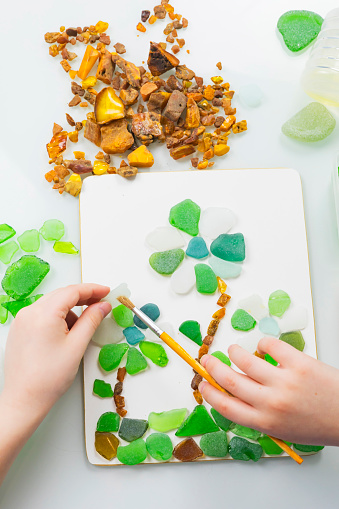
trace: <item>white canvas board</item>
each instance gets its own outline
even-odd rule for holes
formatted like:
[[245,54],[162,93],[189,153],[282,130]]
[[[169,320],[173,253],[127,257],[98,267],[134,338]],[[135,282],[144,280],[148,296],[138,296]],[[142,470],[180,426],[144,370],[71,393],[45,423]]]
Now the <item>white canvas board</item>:
[[[243,232],[246,244],[246,257],[240,277],[228,281],[228,293],[232,296],[210,352],[221,350],[227,353],[228,346],[246,333],[233,330],[230,324],[230,318],[241,300],[255,293],[259,294],[267,305],[268,295],[274,290],[282,289],[288,292],[292,300],[291,306],[302,306],[307,309],[308,325],[302,332],[306,343],[304,352],[316,358],[316,346],[307,243],[301,182],[299,174],[294,169],[245,169],[174,172],[141,172],[133,182],[116,175],[88,178],[84,181],[80,204],[82,269],[82,282],[94,282],[115,287],[124,282],[128,283],[132,294],[131,299],[139,307],[148,302],[155,302],[162,313],[157,323],[170,322],[176,331],[184,319],[198,320],[204,337],[212,314],[216,309],[217,294],[210,296],[198,294],[195,288],[189,295],[177,295],[172,292],[169,279],[154,272],[147,261],[152,252],[145,242],[145,236],[157,226],[167,226],[170,207],[189,197],[203,209],[213,206],[226,207],[234,211],[239,220],[229,233]],[[196,404],[190,386],[193,370],[166,347],[169,359],[167,367],[161,368],[150,363],[148,371],[134,376],[126,376],[123,393],[129,418],[147,419],[149,413],[185,407],[191,412]],[[120,464],[117,460],[107,461],[94,450],[94,435],[97,421],[102,413],[116,410],[113,400],[95,397],[92,392],[94,378],[99,378],[116,385],[116,371],[104,374],[97,362],[99,347],[91,343],[85,355],[84,364],[85,424],[87,457],[92,464],[103,465]],[[177,332],[174,337],[192,356],[197,357],[199,346]],[[171,431],[170,435],[175,445],[180,441]]]

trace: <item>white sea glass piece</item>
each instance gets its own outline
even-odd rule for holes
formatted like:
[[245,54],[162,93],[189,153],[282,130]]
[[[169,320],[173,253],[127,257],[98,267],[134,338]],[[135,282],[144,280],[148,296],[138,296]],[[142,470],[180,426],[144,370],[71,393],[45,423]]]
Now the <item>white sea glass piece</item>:
[[263,317],[259,322],[259,330],[264,334],[276,337],[278,337],[280,333],[280,329],[278,324],[276,320],[272,317]]
[[235,214],[230,210],[226,208],[218,207],[211,207],[206,209],[202,212],[201,217],[199,223],[199,231],[202,237],[206,236],[212,239],[216,239],[219,235],[227,233],[235,224],[237,219]]
[[263,93],[259,86],[255,84],[248,84],[240,87],[238,92],[238,96],[241,102],[246,106],[255,107],[259,106],[262,102],[263,97]]
[[280,329],[282,333],[298,330],[304,329],[307,325],[307,312],[306,308],[302,307],[295,307],[288,309],[284,315],[279,322]]
[[0,348],[0,393],[2,392],[4,385],[4,351],[1,345]]
[[148,234],[146,238],[146,242],[149,246],[157,251],[166,251],[172,249],[180,248],[185,246],[185,241],[183,237],[179,231],[175,228],[171,227],[158,227]]
[[195,284],[196,280],[194,266],[192,263],[187,262],[184,263],[172,274],[170,282],[172,290],[178,294],[186,294],[191,291]]
[[117,297],[122,296],[124,296],[128,298],[130,297],[131,293],[126,283],[122,283],[111,291],[106,297],[101,300],[105,301],[110,303],[113,309],[121,304],[117,299]]
[[264,306],[262,298],[258,294],[254,294],[238,302],[238,307],[248,312],[258,322],[264,318],[268,316],[269,313],[267,308]]
[[238,277],[242,270],[242,263],[233,263],[211,255],[208,259],[208,263],[209,263],[216,276],[226,279]]
[[124,339],[123,328],[119,326],[112,317],[110,312],[109,315],[105,317],[95,332],[92,338],[92,342],[93,342],[99,346],[103,346],[107,344],[118,343]]
[[257,330],[249,332],[245,335],[238,338],[237,343],[240,346],[253,355],[257,349],[258,342],[263,338],[262,334]]

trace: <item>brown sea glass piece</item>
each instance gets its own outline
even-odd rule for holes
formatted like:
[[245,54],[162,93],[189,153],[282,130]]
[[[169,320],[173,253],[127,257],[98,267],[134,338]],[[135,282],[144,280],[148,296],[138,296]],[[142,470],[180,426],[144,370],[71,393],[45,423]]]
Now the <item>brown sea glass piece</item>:
[[117,453],[117,449],[120,443],[118,439],[114,434],[106,432],[95,432],[95,448],[98,453],[107,460],[111,460],[116,457]]
[[184,462],[193,461],[199,458],[204,456],[203,452],[200,448],[196,443],[193,438],[187,438],[177,444],[173,451],[173,456],[180,461]]

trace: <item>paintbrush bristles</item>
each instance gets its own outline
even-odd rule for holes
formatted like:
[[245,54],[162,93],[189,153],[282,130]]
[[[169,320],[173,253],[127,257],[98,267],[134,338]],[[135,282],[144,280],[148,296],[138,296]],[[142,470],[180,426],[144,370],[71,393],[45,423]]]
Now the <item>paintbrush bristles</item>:
[[134,310],[132,309],[136,307],[135,306],[127,297],[123,296],[119,296],[118,298],[117,296],[117,300],[126,307],[130,309],[130,310]]

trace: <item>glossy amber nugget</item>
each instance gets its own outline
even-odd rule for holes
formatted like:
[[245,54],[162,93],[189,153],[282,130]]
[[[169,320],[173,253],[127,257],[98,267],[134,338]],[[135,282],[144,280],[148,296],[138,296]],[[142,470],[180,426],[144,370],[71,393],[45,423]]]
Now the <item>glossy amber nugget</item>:
[[95,448],[97,452],[107,460],[111,460],[115,457],[117,453],[117,449],[120,443],[117,437],[111,433],[101,432],[95,432]]
[[232,297],[225,293],[219,297],[219,298],[217,302],[218,305],[223,307],[227,305],[227,304],[231,298]]
[[63,131],[59,133],[52,137],[51,141],[46,145],[49,157],[52,159],[54,159],[60,155],[66,149],[67,137],[67,132]]
[[213,336],[216,334],[220,322],[221,321],[217,319],[213,319],[210,323],[207,330],[207,334]]
[[194,390],[193,393],[193,395],[195,399],[198,404],[203,404],[203,399],[201,393],[200,394],[199,390]]
[[204,344],[200,347],[198,355],[199,360],[200,360],[202,356],[208,353],[209,347],[208,345]]
[[212,316],[212,318],[218,319],[220,320],[225,317],[226,310],[223,306],[222,308],[216,311]]

